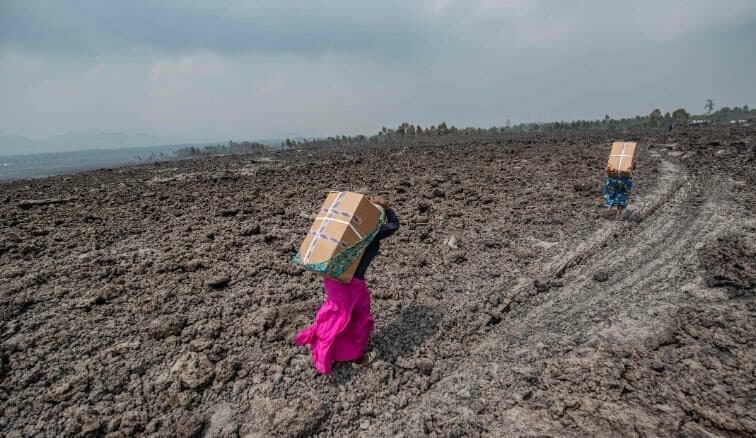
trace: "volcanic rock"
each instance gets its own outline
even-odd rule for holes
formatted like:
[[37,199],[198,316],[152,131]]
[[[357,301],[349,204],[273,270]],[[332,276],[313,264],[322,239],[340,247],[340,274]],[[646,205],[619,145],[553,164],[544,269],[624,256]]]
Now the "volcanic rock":
[[179,379],[182,384],[191,389],[197,389],[205,385],[211,381],[214,375],[215,366],[208,358],[205,354],[194,352],[187,352],[178,359],[171,368],[171,373]]

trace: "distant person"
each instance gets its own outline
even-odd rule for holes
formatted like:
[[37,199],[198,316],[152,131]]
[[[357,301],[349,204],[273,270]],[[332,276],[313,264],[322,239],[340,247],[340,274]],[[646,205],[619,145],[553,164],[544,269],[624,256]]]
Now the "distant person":
[[671,122],[668,126],[668,132],[671,132],[673,129],[673,125]]
[[331,372],[333,362],[341,362],[352,361],[356,367],[367,364],[374,358],[374,354],[365,355],[369,337],[373,329],[374,323],[370,310],[370,295],[365,278],[365,274],[371,262],[380,253],[380,241],[396,232],[400,227],[399,219],[383,196],[374,196],[369,200],[384,209],[387,222],[381,226],[371,243],[367,246],[353,278],[350,283],[343,283],[336,279],[325,277],[323,283],[327,298],[316,315],[314,324],[298,334],[295,340],[298,345],[310,345],[313,363],[319,373],[326,374]]
[[604,205],[609,208],[616,207],[616,220],[620,220],[622,216],[623,211],[626,207],[628,203],[628,198],[633,187],[631,177],[627,176],[617,176],[619,177],[608,176],[606,182],[604,189],[604,194],[606,199]]

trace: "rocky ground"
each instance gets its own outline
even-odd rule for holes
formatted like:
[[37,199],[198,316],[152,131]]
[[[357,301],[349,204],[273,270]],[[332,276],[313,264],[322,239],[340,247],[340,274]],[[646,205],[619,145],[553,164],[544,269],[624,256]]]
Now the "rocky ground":
[[[611,141],[621,135],[608,133],[424,139],[380,148],[290,151],[266,155],[215,158],[114,169],[0,185],[0,436],[297,436],[628,435],[738,436],[756,434],[756,190],[756,128],[629,132],[624,137],[641,143],[636,193],[622,223],[600,207],[604,165]],[[331,376],[318,376],[311,366],[307,350],[293,345],[293,336],[310,323],[324,296],[317,277],[289,263],[326,191],[333,188],[387,194],[404,224],[368,272],[376,326],[370,345],[378,359],[365,369],[339,363]]]

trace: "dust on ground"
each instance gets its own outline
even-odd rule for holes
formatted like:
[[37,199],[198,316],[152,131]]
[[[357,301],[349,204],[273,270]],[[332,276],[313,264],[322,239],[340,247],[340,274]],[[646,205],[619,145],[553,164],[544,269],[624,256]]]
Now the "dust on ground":
[[[640,435],[736,436],[756,434],[756,300],[755,231],[756,129],[737,127],[623,134],[641,144],[636,193],[622,223],[600,207],[603,169],[610,144],[620,133],[540,134],[500,137],[443,137],[381,147],[287,151],[268,156],[215,158],[114,169],[0,185],[0,432],[5,436],[342,436],[353,434],[369,436]],[[387,194],[404,224],[368,272],[376,327],[369,346],[379,357],[368,369],[337,364],[331,376],[318,376],[310,364],[307,350],[293,345],[294,334],[309,324],[324,297],[318,277],[291,264],[292,257],[326,191],[336,188]]]

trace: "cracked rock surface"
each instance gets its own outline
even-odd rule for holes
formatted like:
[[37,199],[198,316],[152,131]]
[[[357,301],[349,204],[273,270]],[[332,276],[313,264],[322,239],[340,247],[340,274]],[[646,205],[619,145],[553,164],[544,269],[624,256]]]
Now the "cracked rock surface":
[[[629,220],[617,222],[600,207],[606,155],[617,134],[603,132],[424,138],[381,147],[321,149],[179,161],[0,184],[0,347],[0,436],[385,436],[640,435],[735,436],[756,435],[756,266],[756,214],[756,131],[749,127],[630,132],[626,139],[641,143]],[[369,344],[377,359],[362,369],[337,363],[331,376],[319,376],[311,366],[308,351],[293,344],[294,335],[310,323],[324,296],[318,277],[291,264],[291,260],[327,190],[356,190],[386,194],[401,218],[403,228],[384,244],[368,275],[376,327]]]

